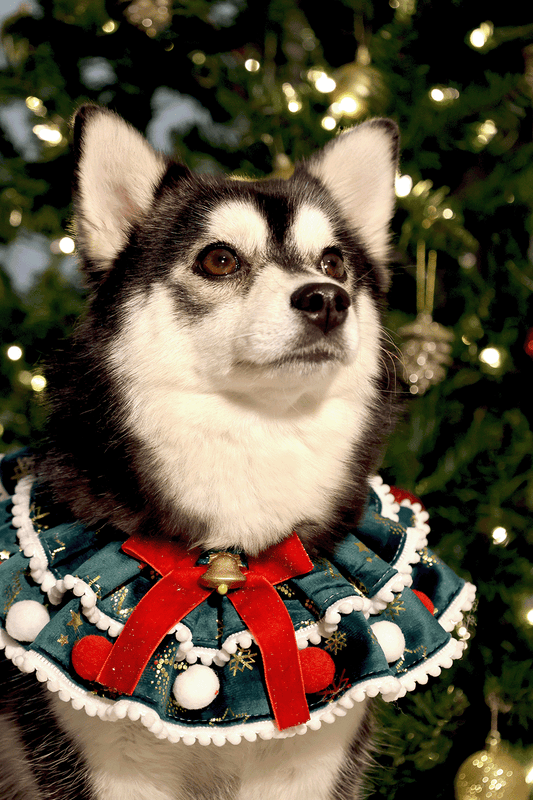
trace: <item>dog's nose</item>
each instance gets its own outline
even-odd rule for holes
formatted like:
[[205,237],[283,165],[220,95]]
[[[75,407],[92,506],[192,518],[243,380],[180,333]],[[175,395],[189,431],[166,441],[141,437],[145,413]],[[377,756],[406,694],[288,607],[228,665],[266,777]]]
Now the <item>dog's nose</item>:
[[291,295],[291,306],[304,313],[309,321],[320,329],[326,335],[345,320],[351,303],[350,297],[344,289],[332,283],[322,282],[316,282],[303,285]]

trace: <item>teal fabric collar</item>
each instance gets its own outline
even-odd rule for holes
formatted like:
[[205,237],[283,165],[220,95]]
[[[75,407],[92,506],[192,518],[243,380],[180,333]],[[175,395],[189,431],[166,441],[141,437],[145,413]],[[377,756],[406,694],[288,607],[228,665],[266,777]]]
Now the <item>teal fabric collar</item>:
[[191,744],[195,742],[222,744],[290,736],[331,722],[362,700],[379,694],[393,701],[439,673],[461,655],[465,644],[451,634],[474,602],[475,588],[457,576],[427,548],[428,515],[421,505],[373,478],[363,519],[339,544],[331,558],[314,558],[312,571],[274,586],[291,619],[302,663],[310,719],[296,728],[280,730],[275,720],[259,647],[227,596],[212,593],[166,635],[149,660],[132,695],[125,697],[79,675],[73,666],[72,650],[83,638],[96,635],[114,643],[137,605],[161,576],[121,550],[126,537],[107,529],[91,530],[78,523],[55,518],[53,510],[37,507],[31,476],[24,476],[23,455],[3,460],[3,483],[14,496],[0,504],[0,647],[23,672],[36,672],[36,677],[73,706],[106,720],[127,717],[139,720],[158,737]]

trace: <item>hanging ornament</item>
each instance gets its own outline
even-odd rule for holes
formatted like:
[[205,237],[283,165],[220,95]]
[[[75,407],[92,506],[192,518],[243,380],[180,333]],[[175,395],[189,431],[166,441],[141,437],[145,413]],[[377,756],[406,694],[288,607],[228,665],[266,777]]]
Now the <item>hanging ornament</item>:
[[491,730],[486,740],[486,749],[475,753],[465,760],[459,769],[454,782],[456,800],[528,800],[530,793],[530,788],[526,782],[524,770],[520,764],[505,751],[501,744],[501,737],[497,727],[498,711],[510,710],[502,705],[496,696],[491,694],[486,701],[491,709],[491,715],[492,719]]
[[424,241],[419,241],[417,247],[417,316],[414,322],[399,328],[398,333],[405,338],[402,348],[403,362],[406,379],[410,386],[411,394],[424,394],[427,389],[443,380],[446,373],[445,366],[451,364],[450,351],[454,336],[452,332],[432,319],[434,300],[437,255],[433,249],[429,252],[426,268],[425,245]]

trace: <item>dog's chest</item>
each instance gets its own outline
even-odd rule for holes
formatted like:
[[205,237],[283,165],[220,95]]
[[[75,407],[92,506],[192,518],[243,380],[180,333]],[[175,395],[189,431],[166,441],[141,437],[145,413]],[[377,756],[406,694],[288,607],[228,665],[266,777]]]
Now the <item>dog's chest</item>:
[[[334,725],[323,725],[320,730],[285,739],[227,744],[221,747],[194,745],[189,747],[157,739],[139,724],[126,720],[103,722],[53,700],[54,710],[63,726],[82,752],[88,767],[88,779],[96,800],[283,800],[331,800],[340,775],[348,775],[350,746],[367,711],[366,703],[359,703],[344,718],[338,719]],[[355,793],[348,796],[355,798],[359,796]]]

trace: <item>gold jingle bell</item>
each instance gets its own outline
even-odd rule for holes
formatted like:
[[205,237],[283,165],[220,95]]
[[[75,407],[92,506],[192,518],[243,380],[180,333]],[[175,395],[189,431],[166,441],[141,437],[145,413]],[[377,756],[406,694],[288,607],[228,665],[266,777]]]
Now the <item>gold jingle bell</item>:
[[244,586],[246,582],[246,576],[242,571],[243,566],[239,555],[234,553],[224,552],[211,554],[208,567],[205,573],[200,577],[199,581],[201,585],[212,589],[216,589],[219,594],[224,595],[230,590]]

